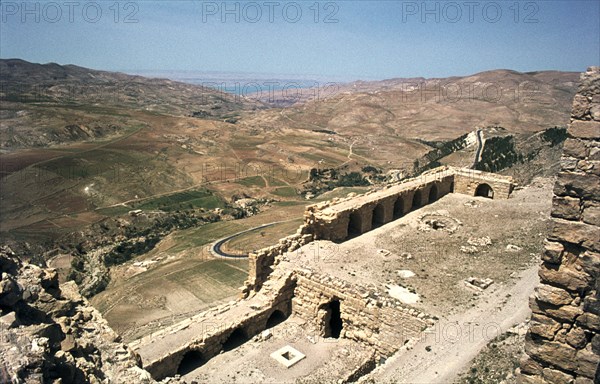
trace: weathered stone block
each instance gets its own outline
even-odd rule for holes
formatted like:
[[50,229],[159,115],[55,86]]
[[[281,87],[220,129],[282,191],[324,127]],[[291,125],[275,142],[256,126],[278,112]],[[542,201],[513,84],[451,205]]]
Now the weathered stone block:
[[587,97],[580,94],[578,94],[574,97],[571,114],[573,118],[578,119],[582,119],[589,111],[590,107],[590,103]]
[[582,327],[589,329],[596,332],[600,332],[600,316],[587,312],[586,312],[581,315],[577,317],[577,324]]
[[569,265],[562,264],[557,267],[543,264],[538,273],[542,283],[547,283],[561,287],[573,292],[579,292],[591,288],[592,277],[584,271],[580,271],[573,268]]
[[584,300],[584,311],[587,312],[600,316],[600,301],[596,298],[591,296],[587,296]]
[[580,199],[571,197],[561,197],[555,196],[553,199],[552,216],[568,220],[579,220],[581,214],[580,205]]
[[544,252],[542,255],[542,260],[547,263],[552,264],[560,264],[562,258],[562,254],[564,250],[564,246],[561,243],[545,240],[544,244],[545,248]]
[[541,375],[543,367],[536,361],[527,355],[525,355],[521,357],[520,362],[520,368],[522,373],[529,375]]
[[600,251],[600,227],[593,226],[585,223],[567,221],[560,219],[554,219],[553,228],[549,239],[554,240],[562,240],[579,245],[591,250],[596,250]]
[[533,313],[531,319],[529,326],[529,331],[534,334],[538,335],[544,338],[551,340],[553,339],[556,332],[561,328],[561,324],[553,319],[543,315],[537,313]]
[[574,121],[569,125],[568,129],[568,133],[574,137],[595,139],[596,138],[600,138],[600,122],[594,121]]
[[535,295],[537,300],[552,304],[558,306],[563,305],[570,304],[573,299],[569,293],[563,289],[545,284],[541,284],[535,288]]
[[584,204],[583,215],[583,221],[588,224],[598,226],[600,226],[600,205],[593,204],[586,204],[585,206]]
[[574,377],[561,371],[553,369],[548,368],[544,368],[542,373],[542,377],[549,382],[555,384],[572,384],[574,381]]
[[585,331],[581,327],[574,326],[568,333],[566,339],[567,343],[576,349],[580,349],[586,346],[587,340]]
[[533,295],[531,296],[529,301],[531,309],[533,313],[545,315],[556,319],[561,322],[573,322],[577,316],[581,315],[583,313],[582,308],[571,305],[567,305],[558,307],[542,302],[537,301]]
[[540,376],[520,375],[517,380],[517,384],[547,384],[549,383]]
[[577,377],[574,383],[575,384],[598,384],[592,379],[581,376],[580,376],[578,377]]
[[600,178],[596,176],[592,175],[564,172],[559,172],[554,189],[554,194],[558,196],[563,196],[582,197],[586,199],[594,199],[600,201]]
[[548,363],[567,371],[573,371],[577,368],[576,359],[576,350],[566,344],[540,339],[537,340],[528,336],[526,339],[525,350],[528,355],[537,360]]
[[576,355],[577,365],[576,372],[580,375],[590,378],[594,377],[596,370],[600,361],[600,356],[592,352],[591,347],[579,350]]
[[588,149],[582,141],[577,139],[569,138],[565,142],[563,148],[563,155],[565,156],[572,157],[580,159],[585,159],[588,155]]
[[[586,272],[591,276],[600,276],[600,254],[592,251],[587,251],[579,256],[578,261],[582,268]],[[598,282],[597,278],[595,282]]]
[[593,336],[591,344],[592,348],[592,351],[597,354],[600,355],[600,334],[597,333]]

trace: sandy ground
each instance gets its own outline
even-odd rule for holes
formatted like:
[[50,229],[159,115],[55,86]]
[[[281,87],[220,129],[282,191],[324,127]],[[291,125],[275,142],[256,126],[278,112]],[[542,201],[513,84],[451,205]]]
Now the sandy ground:
[[537,265],[522,272],[519,280],[515,285],[490,291],[484,294],[485,301],[465,312],[440,319],[436,325],[408,348],[404,347],[368,377],[378,382],[415,383],[450,383],[457,379],[459,373],[467,367],[471,361],[488,342],[514,326],[523,322],[530,314],[528,299],[539,280],[537,274]]

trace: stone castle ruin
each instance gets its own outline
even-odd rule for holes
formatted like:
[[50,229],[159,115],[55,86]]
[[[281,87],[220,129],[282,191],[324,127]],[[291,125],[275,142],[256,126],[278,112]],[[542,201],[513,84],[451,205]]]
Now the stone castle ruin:
[[370,347],[374,352],[349,374],[348,378],[357,377],[374,368],[376,361],[390,356],[409,341],[416,338],[435,322],[432,317],[394,298],[377,295],[369,287],[336,276],[327,258],[339,257],[336,245],[394,220],[435,201],[449,193],[459,193],[496,199],[508,199],[514,185],[512,178],[474,170],[440,167],[413,179],[361,195],[329,201],[306,207],[303,223],[294,235],[281,239],[278,244],[249,254],[249,275],[240,300],[210,310],[136,341],[130,345],[141,355],[144,366],[156,380],[186,372],[188,363],[194,360],[198,366],[220,353],[237,347],[256,335],[291,316],[301,319],[314,329],[319,337],[349,340]]
[[[187,373],[217,357],[221,352],[243,347],[250,338],[268,337],[271,328],[294,320],[304,330],[315,330],[311,337],[335,339],[368,349],[369,353],[357,354],[361,359],[345,366],[346,371],[338,382],[355,381],[406,344],[417,338],[436,323],[435,318],[391,296],[381,295],[369,283],[340,272],[344,265],[351,265],[354,257],[366,257],[343,247],[346,241],[406,215],[451,193],[499,199],[508,199],[515,185],[511,178],[473,170],[442,167],[427,172],[416,178],[375,191],[308,206],[304,215],[304,221],[295,234],[282,239],[275,245],[249,254],[249,275],[239,300],[214,308],[134,342],[130,346],[141,355],[144,367],[156,379]],[[600,272],[600,173],[600,68],[592,68],[582,78],[582,87],[575,99],[572,122],[568,130],[570,137],[565,144],[561,170],[554,191],[552,215],[555,227],[547,237],[540,274],[541,283],[529,303],[533,313],[526,343],[526,355],[522,360],[518,380],[523,383],[569,383],[584,384],[600,382],[597,366],[600,359],[600,316],[598,276]],[[309,352],[286,346],[269,352],[273,358],[288,367],[309,356]]]
[[[415,294],[406,287],[391,286],[383,273],[413,272],[409,270],[383,270],[386,262],[409,259],[398,246],[393,251],[377,249],[378,243],[393,239],[404,245],[415,232],[415,220],[428,225],[428,230],[443,229],[452,234],[451,219],[440,210],[417,217],[416,211],[453,193],[490,199],[509,199],[516,185],[511,178],[490,173],[444,166],[428,171],[417,177],[368,192],[307,206],[303,223],[293,235],[280,239],[278,244],[250,253],[248,276],[239,299],[217,306],[125,345],[99,313],[79,293],[73,281],[59,288],[57,272],[21,262],[5,247],[0,247],[1,299],[3,307],[9,309],[0,320],[4,337],[0,382],[10,381],[4,362],[33,372],[42,382],[47,374],[68,378],[65,382],[149,382],[211,368],[200,382],[212,382],[210,374],[222,370],[221,382],[241,382],[235,374],[244,371],[251,382],[321,382],[354,383],[403,348],[409,349],[441,320],[413,304],[404,294]],[[528,302],[532,313],[516,381],[523,384],[600,384],[600,92],[600,67],[593,67],[581,76],[581,85],[573,104],[572,117],[553,194],[551,218],[553,227],[546,237],[539,272],[540,282]],[[498,205],[474,214],[478,226],[484,213],[496,213]],[[377,233],[378,228],[397,221],[392,233]],[[492,281],[473,277],[475,290]],[[486,244],[487,237],[468,239],[467,244]],[[482,199],[456,200],[464,205],[489,201]],[[358,263],[375,265],[371,270],[354,268]],[[482,252],[476,256],[489,263],[491,254]],[[448,290],[433,277],[424,273],[423,277]],[[276,376],[296,369],[296,376]],[[429,296],[440,302],[439,290]],[[435,249],[442,260],[449,255]],[[516,208],[506,216],[523,208],[519,202]],[[406,288],[400,295],[393,288]],[[19,325],[19,315],[28,321]],[[393,358],[386,367],[395,368]],[[434,352],[426,363],[437,358]],[[455,305],[463,296],[447,305]],[[222,352],[234,352],[223,358]],[[400,377],[404,371],[392,371]]]

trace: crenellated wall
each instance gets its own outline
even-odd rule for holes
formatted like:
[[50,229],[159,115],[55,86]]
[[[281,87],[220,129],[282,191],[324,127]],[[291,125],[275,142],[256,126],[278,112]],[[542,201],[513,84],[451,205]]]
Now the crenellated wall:
[[600,230],[600,67],[594,67],[582,74],[580,89],[574,100],[571,123],[568,128],[569,137],[564,145],[560,171],[555,185],[552,212],[553,228],[547,238],[539,272],[540,283],[530,301],[532,316],[526,340],[526,354],[521,361],[519,383],[562,383],[591,384],[600,382],[600,371],[598,367],[600,360]]

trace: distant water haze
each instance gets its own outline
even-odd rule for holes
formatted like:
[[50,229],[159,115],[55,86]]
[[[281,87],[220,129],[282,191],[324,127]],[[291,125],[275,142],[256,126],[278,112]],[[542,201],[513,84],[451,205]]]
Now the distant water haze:
[[206,86],[230,93],[255,93],[260,91],[267,92],[270,90],[279,91],[285,89],[322,87],[328,84],[334,83],[338,84],[347,83],[358,79],[351,78],[330,76],[314,75],[274,74],[269,73],[201,71],[159,70],[124,70],[123,72],[130,74],[153,78],[165,78],[176,81],[197,85]]

